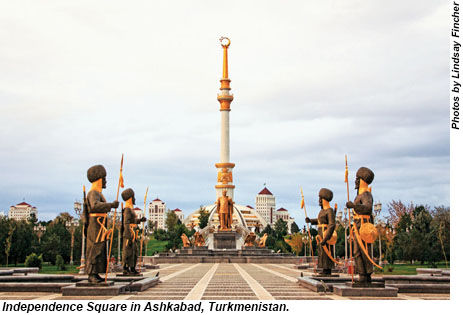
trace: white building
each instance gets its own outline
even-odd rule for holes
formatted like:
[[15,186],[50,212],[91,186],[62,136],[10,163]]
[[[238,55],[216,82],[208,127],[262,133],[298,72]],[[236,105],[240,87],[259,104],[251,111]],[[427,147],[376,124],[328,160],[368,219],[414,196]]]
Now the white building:
[[291,226],[294,221],[294,218],[290,217],[289,212],[288,210],[284,208],[281,208],[276,211],[276,220],[277,222],[280,218],[281,219],[286,222],[287,222],[288,232],[289,235],[291,232]]
[[184,214],[182,210],[177,208],[172,211],[177,215],[177,216],[182,223],[184,222]]
[[[134,207],[133,209],[136,215],[137,220],[138,219],[141,219],[143,216],[143,209],[141,209],[138,207]],[[139,226],[141,228],[143,227],[143,223],[140,223]]]
[[161,200],[157,198],[148,204],[148,215],[147,219],[152,222],[153,222],[155,229],[166,229],[165,225],[166,213],[166,207],[165,203]]
[[265,220],[269,225],[273,226],[276,221],[275,204],[276,206],[275,198],[271,192],[265,187],[259,193],[256,197],[256,210]]
[[20,220],[26,220],[31,217],[32,214],[34,214],[36,218],[38,217],[38,213],[37,208],[25,202],[21,202],[15,206],[10,206],[8,215],[9,219]]

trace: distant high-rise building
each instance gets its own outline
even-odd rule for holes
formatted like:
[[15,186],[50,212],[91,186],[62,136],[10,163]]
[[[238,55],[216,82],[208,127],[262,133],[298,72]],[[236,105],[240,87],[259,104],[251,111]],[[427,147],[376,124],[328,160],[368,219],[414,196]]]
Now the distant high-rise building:
[[256,211],[265,219],[267,223],[273,226],[276,221],[275,204],[276,206],[275,198],[271,192],[265,187],[259,192],[259,193],[256,197]]
[[147,219],[152,222],[153,222],[155,229],[165,229],[166,206],[164,202],[158,198],[157,198],[148,204],[148,215]]
[[32,215],[35,215],[36,219],[38,217],[38,213],[37,208],[25,202],[21,202],[15,206],[10,206],[8,215],[9,219],[20,220],[25,220],[29,219]]

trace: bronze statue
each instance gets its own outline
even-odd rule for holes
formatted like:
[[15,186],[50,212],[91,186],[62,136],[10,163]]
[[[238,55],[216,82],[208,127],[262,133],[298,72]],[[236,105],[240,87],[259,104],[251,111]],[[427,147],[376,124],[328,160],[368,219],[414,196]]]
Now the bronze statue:
[[219,218],[220,223],[219,230],[226,231],[232,230],[231,229],[232,220],[233,212],[233,200],[226,195],[227,194],[226,190],[222,190],[222,196],[218,198],[216,202],[217,206],[217,211]]
[[116,201],[111,203],[107,203],[105,198],[102,193],[102,189],[106,188],[106,169],[101,165],[96,165],[89,168],[87,172],[87,178],[92,184],[91,188],[87,195],[86,201],[88,210],[88,226],[86,236],[86,261],[85,270],[88,275],[88,281],[92,283],[97,283],[105,281],[99,275],[99,273],[105,273],[107,264],[106,241],[109,234],[107,227],[107,213],[111,211],[111,208],[117,208],[120,202]]
[[243,245],[246,247],[251,247],[255,246],[254,243],[256,239],[256,234],[252,232],[250,232],[246,237],[244,241],[245,244]]
[[137,245],[138,231],[135,231],[139,223],[147,221],[145,217],[138,219],[134,210],[133,211],[133,206],[135,203],[135,196],[134,192],[130,187],[122,192],[121,196],[125,203],[122,216],[123,227],[122,238],[122,255],[123,275],[139,275],[140,273],[136,270],[136,266],[138,255]]
[[322,188],[319,192],[319,204],[321,208],[317,219],[309,219],[310,223],[318,226],[317,245],[318,243],[318,263],[317,267],[322,270],[321,276],[329,276],[334,266],[333,250],[331,245],[335,245],[336,241],[335,230],[336,225],[335,220],[335,215],[333,210],[330,206],[329,202],[333,199],[333,195],[332,191],[326,188]]
[[354,248],[353,252],[355,263],[355,271],[359,276],[359,282],[362,283],[367,284],[371,283],[371,275],[373,271],[373,264],[375,264],[371,258],[369,253],[371,253],[371,243],[375,241],[376,230],[373,225],[372,211],[373,203],[373,198],[371,193],[371,189],[367,186],[372,183],[375,174],[369,169],[365,167],[361,167],[356,173],[355,188],[357,191],[357,195],[354,202],[348,201],[345,207],[354,209],[353,217],[354,221],[352,225],[354,237]]
[[182,242],[183,242],[183,246],[184,248],[186,247],[190,247],[191,245],[191,244],[188,238],[184,232],[181,236]]
[[203,236],[197,231],[194,235],[194,246],[197,247],[201,247],[205,246],[205,241]]

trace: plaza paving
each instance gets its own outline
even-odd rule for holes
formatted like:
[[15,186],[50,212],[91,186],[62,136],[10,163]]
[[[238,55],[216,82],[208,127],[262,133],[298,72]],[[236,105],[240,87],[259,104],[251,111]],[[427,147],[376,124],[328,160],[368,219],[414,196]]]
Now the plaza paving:
[[[94,297],[90,299],[135,300],[272,300],[332,300],[363,299],[367,298],[350,298],[342,297],[328,293],[315,293],[297,284],[297,279],[302,271],[294,269],[292,264],[234,264],[218,263],[216,264],[162,264],[159,269],[144,273],[148,276],[153,276],[159,271],[161,283],[143,292],[128,293],[112,297]],[[22,299],[27,300],[55,300],[88,299],[88,297],[63,297],[58,293],[4,292],[0,292],[0,300]],[[387,298],[387,299],[410,300],[423,300],[449,299],[450,294],[399,294],[397,298]]]

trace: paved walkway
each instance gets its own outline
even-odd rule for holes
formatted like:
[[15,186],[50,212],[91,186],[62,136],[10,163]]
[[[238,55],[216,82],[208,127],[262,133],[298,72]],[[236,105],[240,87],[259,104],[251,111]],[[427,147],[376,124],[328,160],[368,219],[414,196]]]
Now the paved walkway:
[[[216,264],[162,264],[159,269],[144,273],[148,276],[153,276],[159,271],[161,283],[143,292],[124,294],[112,297],[92,297],[92,299],[133,300],[246,300],[330,300],[357,299],[336,296],[330,293],[325,294],[312,292],[308,289],[298,285],[297,279],[301,274],[301,270],[295,270],[291,264],[234,264],[218,263]],[[0,292],[0,300],[16,299],[35,300],[89,299],[87,297],[64,297],[56,293]],[[387,299],[410,300],[426,300],[449,299],[450,294],[399,294],[397,298],[387,298]]]

